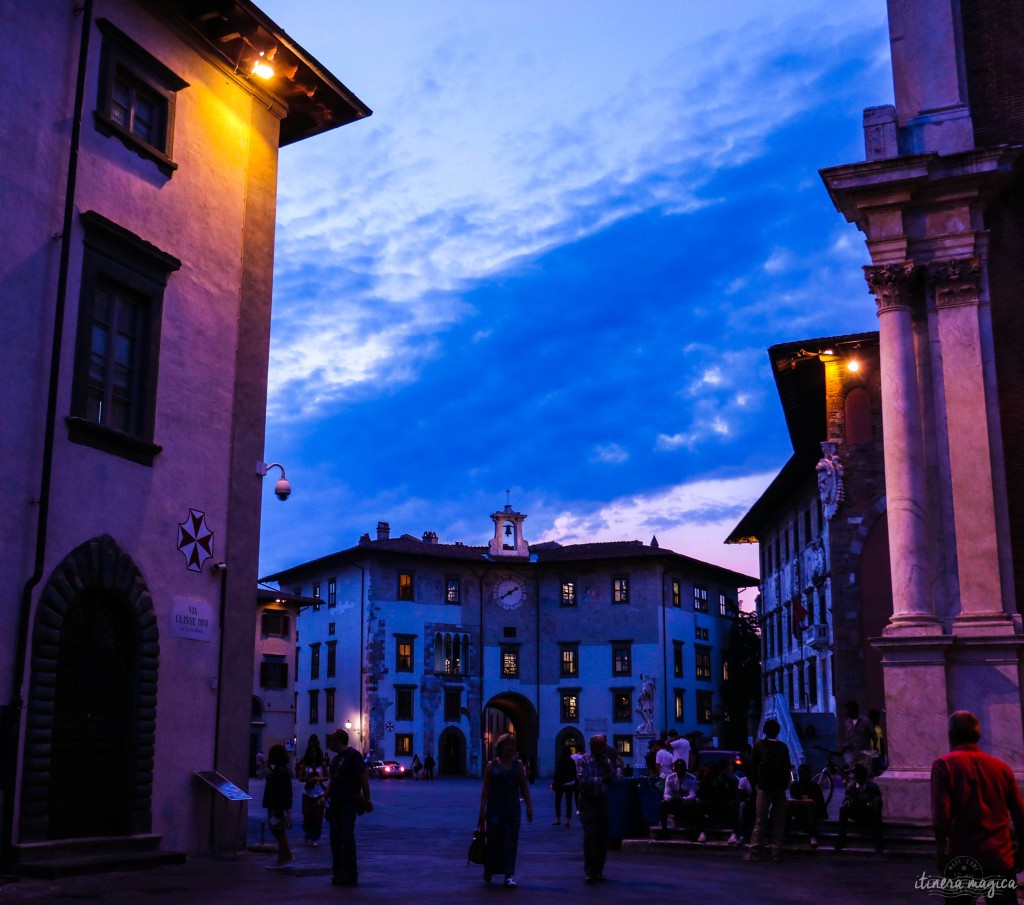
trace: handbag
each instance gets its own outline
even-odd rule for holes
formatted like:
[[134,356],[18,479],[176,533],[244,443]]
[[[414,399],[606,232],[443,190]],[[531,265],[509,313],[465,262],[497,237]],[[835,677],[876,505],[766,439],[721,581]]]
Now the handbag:
[[357,816],[363,816],[367,811],[367,803],[361,790],[355,794],[354,798],[355,812]]
[[467,864],[484,864],[486,860],[487,849],[486,834],[483,829],[478,829],[473,832],[472,839],[468,849]]

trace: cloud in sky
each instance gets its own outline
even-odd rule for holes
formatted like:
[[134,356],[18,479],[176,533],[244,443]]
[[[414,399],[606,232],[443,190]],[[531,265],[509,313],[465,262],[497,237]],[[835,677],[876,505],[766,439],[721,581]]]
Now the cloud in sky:
[[[742,488],[751,503],[789,455],[788,440],[764,349],[775,342],[874,328],[874,313],[858,270],[866,257],[860,236],[832,210],[816,168],[860,159],[860,109],[890,99],[884,2],[722,0],[718,5],[524,2],[502,6],[448,0],[434,4],[264,1],[260,5],[376,111],[370,119],[285,149],[281,161],[268,444],[275,461],[286,458],[296,491],[286,507],[265,507],[263,572],[351,544],[380,519],[412,521],[466,543],[511,486],[515,502],[537,524],[609,525],[647,541],[662,508],[683,520],[695,514],[663,488]],[[733,555],[720,545],[739,512],[680,539],[683,544],[718,535],[714,561]]]

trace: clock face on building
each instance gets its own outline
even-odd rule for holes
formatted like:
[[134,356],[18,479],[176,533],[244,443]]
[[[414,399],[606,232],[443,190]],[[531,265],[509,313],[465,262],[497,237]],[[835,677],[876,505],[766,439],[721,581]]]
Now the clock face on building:
[[509,575],[497,581],[493,590],[494,601],[501,607],[508,610],[513,610],[522,606],[525,596],[525,582],[517,576]]

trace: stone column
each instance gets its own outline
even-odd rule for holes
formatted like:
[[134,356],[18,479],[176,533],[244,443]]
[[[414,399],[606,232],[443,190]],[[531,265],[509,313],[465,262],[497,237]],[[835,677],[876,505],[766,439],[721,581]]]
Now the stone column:
[[990,634],[994,631],[1014,632],[1010,616],[1005,612],[999,555],[1000,532],[997,524],[989,415],[979,311],[983,265],[979,256],[929,264],[928,278],[933,290],[942,355],[943,386],[953,508],[960,609],[954,627],[954,634]]
[[884,458],[894,613],[885,631],[886,636],[903,632],[915,635],[941,633],[932,598],[932,572],[928,544],[924,441],[922,429],[921,402],[914,342],[912,307],[915,264],[908,262],[864,267],[868,285],[876,297],[879,321],[883,421],[885,433]]

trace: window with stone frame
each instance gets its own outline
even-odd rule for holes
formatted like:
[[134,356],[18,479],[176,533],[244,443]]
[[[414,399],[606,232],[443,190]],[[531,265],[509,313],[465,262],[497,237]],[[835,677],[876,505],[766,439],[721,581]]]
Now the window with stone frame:
[[579,676],[579,643],[564,643],[559,645],[560,661],[560,676],[564,678]]
[[265,637],[273,637],[288,638],[290,633],[290,616],[287,610],[267,609],[261,613],[261,634]]
[[395,746],[394,751],[395,757],[400,757],[411,756],[413,752],[413,735],[410,733],[395,733]]
[[327,600],[329,609],[330,608],[336,607],[337,601],[337,580],[335,576],[328,579],[328,593]]
[[619,723],[632,721],[632,695],[630,689],[612,689],[612,721]]
[[100,58],[99,90],[94,118],[97,131],[109,137],[115,137],[129,150],[153,162],[163,175],[170,177],[178,165],[172,160],[175,112],[177,94],[189,84],[104,17],[96,21],[103,40]]
[[630,600],[629,575],[620,575],[612,577],[612,604],[628,604]]
[[708,613],[708,592],[705,586],[695,584],[693,589],[694,611]]
[[83,259],[71,397],[71,410],[66,422],[69,440],[151,467],[162,448],[153,442],[163,300],[169,276],[181,267],[181,262],[99,214],[89,210],[79,216],[84,230]]
[[676,722],[685,722],[685,689],[674,689],[674,718]]
[[706,692],[698,691],[696,694],[697,722],[703,724],[710,724],[712,720],[713,697],[712,692]]
[[671,603],[674,608],[681,608],[681,581],[675,578],[671,580]]
[[395,705],[395,719],[401,721],[412,721],[414,717],[414,686],[396,686],[395,689],[396,700]]
[[413,672],[414,668],[414,636],[408,635],[398,635],[396,638],[396,663],[395,668],[396,672]]
[[326,723],[333,724],[335,720],[335,712],[336,688],[328,688],[324,690],[325,696],[325,719]]
[[673,668],[674,676],[678,678],[682,678],[684,673],[684,656],[683,652],[684,646],[684,642],[680,641],[673,641]]
[[260,665],[260,684],[262,688],[279,690],[288,688],[288,665],[284,656],[265,654]]
[[308,716],[308,721],[311,725],[319,723],[319,690],[315,689],[308,692],[309,705]]
[[695,674],[697,679],[702,680],[710,680],[712,671],[711,662],[711,648],[700,645],[695,645]]
[[326,661],[326,678],[334,678],[336,675],[337,651],[337,641],[329,641],[326,645],[327,654]]
[[504,678],[517,678],[519,675],[519,651],[518,647],[506,646],[501,646],[501,676]]
[[575,607],[577,604],[577,589],[575,580],[563,580],[561,583],[561,593],[560,602],[562,607]]
[[453,576],[446,577],[445,603],[450,604],[459,604],[461,600],[461,595],[460,578]]
[[579,694],[578,690],[573,690],[569,691],[563,691],[560,696],[560,706],[561,722],[566,723],[574,723],[579,721]]
[[632,758],[634,749],[632,735],[621,735],[617,734],[613,736],[613,743],[616,753],[624,759]]
[[310,679],[315,680],[319,679],[320,669],[320,643],[314,643],[310,645],[311,654],[310,673]]
[[616,677],[632,676],[631,651],[631,641],[611,641],[612,663],[612,675]]
[[398,582],[397,599],[403,601],[414,601],[414,577],[412,573],[403,572],[398,574]]

